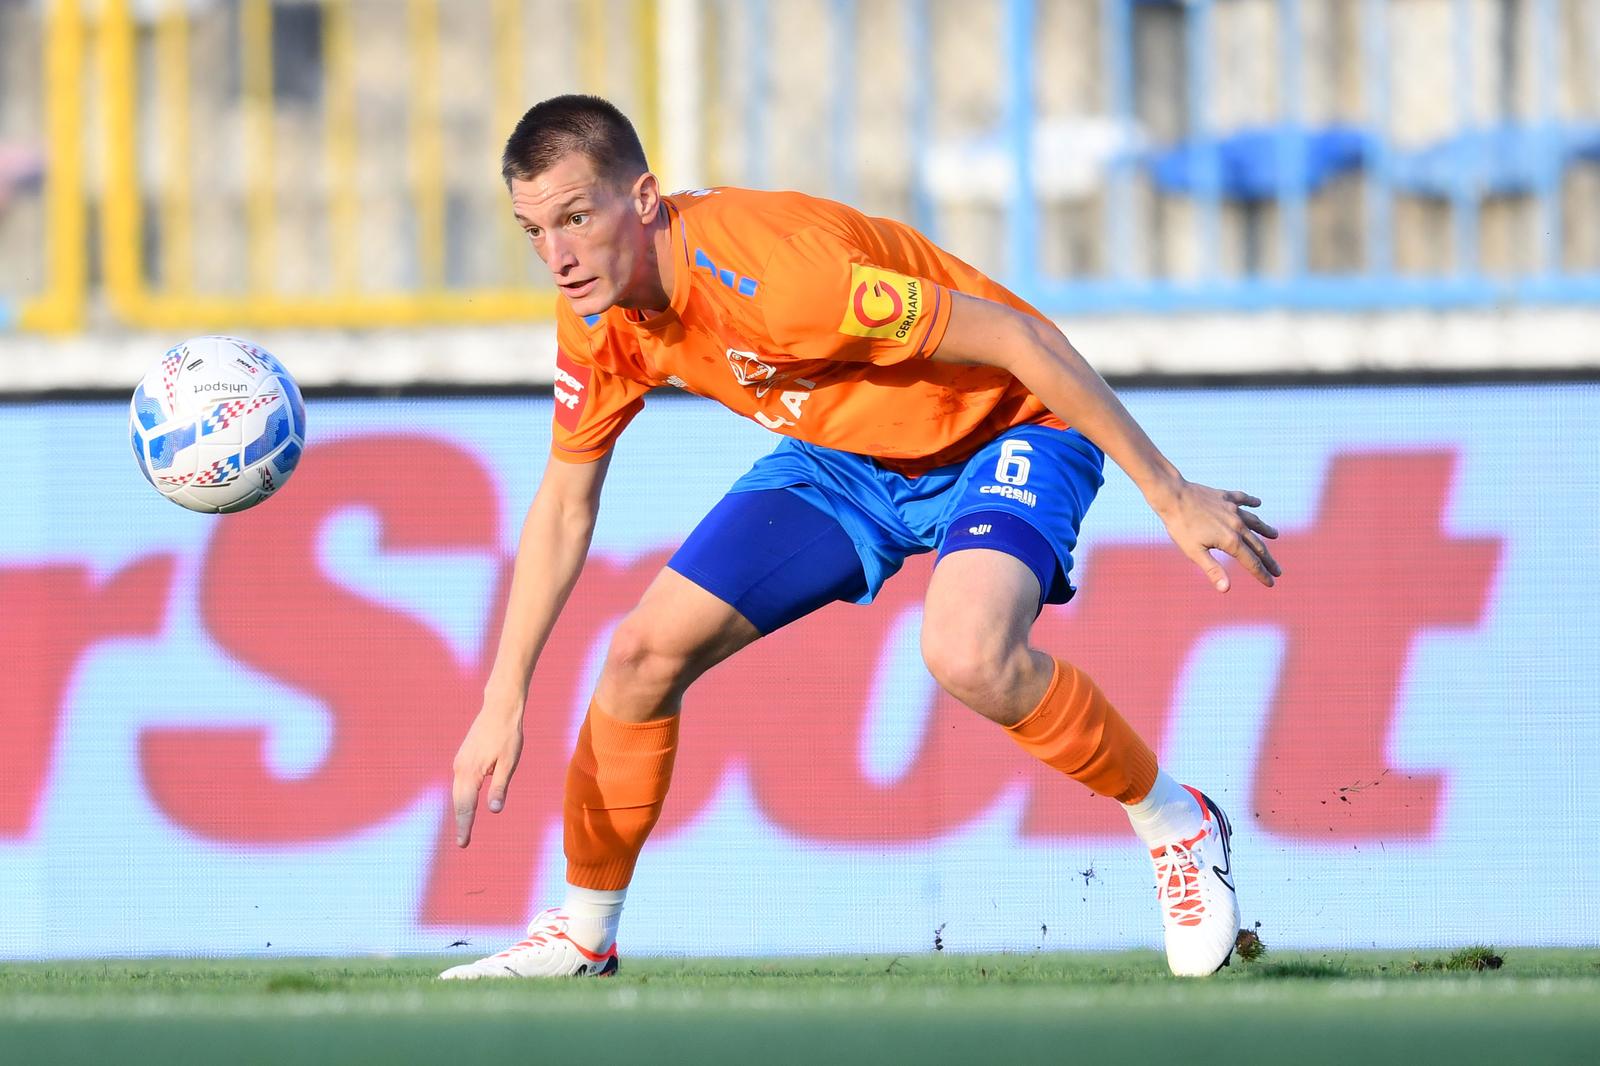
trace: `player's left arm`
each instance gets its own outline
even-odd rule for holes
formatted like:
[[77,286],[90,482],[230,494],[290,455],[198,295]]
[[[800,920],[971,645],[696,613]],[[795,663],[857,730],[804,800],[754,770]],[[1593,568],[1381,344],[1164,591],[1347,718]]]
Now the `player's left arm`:
[[1278,532],[1248,508],[1260,507],[1261,500],[1244,492],[1220,490],[1186,480],[1137,423],[1103,379],[1054,325],[1000,303],[955,292],[945,333],[931,357],[937,361],[998,367],[1011,373],[1059,417],[1103,449],[1134,480],[1178,547],[1201,568],[1219,591],[1228,591],[1229,577],[1210,551],[1216,548],[1234,557],[1261,583],[1270,587],[1282,571],[1263,540],[1277,538]]

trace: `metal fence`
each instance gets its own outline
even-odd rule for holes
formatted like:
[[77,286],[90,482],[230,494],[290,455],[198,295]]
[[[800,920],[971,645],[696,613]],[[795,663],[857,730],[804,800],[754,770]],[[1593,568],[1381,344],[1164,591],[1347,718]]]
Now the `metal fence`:
[[84,38],[82,18],[75,5],[57,5],[35,24],[14,3],[0,7],[0,204],[0,328],[15,325],[38,330],[67,330],[80,325],[86,298],[87,256],[86,199],[83,192]]
[[360,326],[505,321],[548,316],[552,297],[507,217],[497,176],[498,146],[523,106],[558,91],[599,91],[629,110],[669,187],[726,183],[807,189],[911,220],[1050,311],[1437,306],[1600,301],[1600,0],[380,0],[0,0],[0,323],[67,332],[98,322],[173,329],[269,325]]

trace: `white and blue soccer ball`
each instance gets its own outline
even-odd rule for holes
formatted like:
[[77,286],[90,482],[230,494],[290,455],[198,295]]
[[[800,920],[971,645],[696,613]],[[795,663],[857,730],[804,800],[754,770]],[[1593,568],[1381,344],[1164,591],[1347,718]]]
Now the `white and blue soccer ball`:
[[292,375],[275,356],[248,341],[223,336],[202,336],[175,345],[151,366],[132,396],[129,426],[132,447],[142,474],[164,497],[190,510],[209,513],[235,512],[254,506],[281,489],[298,464],[305,446],[306,421],[302,395]]

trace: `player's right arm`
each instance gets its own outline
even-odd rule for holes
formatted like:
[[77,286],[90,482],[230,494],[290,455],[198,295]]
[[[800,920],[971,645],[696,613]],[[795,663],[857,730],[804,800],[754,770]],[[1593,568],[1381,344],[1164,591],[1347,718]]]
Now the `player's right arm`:
[[650,385],[637,371],[631,352],[610,335],[603,323],[583,323],[563,300],[557,316],[557,352],[552,393],[554,404],[550,459],[521,531],[497,650],[480,709],[458,751],[454,764],[452,794],[459,847],[468,845],[480,791],[488,779],[487,805],[490,812],[500,812],[522,748],[522,718],[534,666],[587,558],[612,446],[642,406]]
[[459,847],[468,845],[482,782],[489,780],[487,807],[493,813],[501,810],[522,749],[522,720],[533,668],[582,570],[589,549],[610,456],[608,452],[592,462],[572,463],[552,456],[522,526],[496,654],[485,688],[482,705],[457,753],[453,767],[453,799]]
[[1211,549],[1223,550],[1244,566],[1260,583],[1271,588],[1282,571],[1265,542],[1278,536],[1277,531],[1249,509],[1261,506],[1261,500],[1241,491],[1224,491],[1184,479],[1176,466],[1162,453],[1096,371],[1052,323],[987,299],[955,292],[952,296],[949,323],[940,346],[930,357],[938,361],[999,367],[1012,374],[1054,413],[1103,449],[1128,475],[1163,522],[1175,544],[1200,568],[1218,591],[1226,592],[1232,584]]
[[[830,231],[815,227],[790,235],[769,259],[763,284],[763,308],[768,332],[781,350],[809,359],[867,361],[883,366],[923,356],[938,362],[991,367],[1008,372],[1060,419],[1103,449],[1131,478],[1160,517],[1177,546],[1200,567],[1219,592],[1231,587],[1227,572],[1209,552],[1217,548],[1233,556],[1262,584],[1271,587],[1282,571],[1265,543],[1278,533],[1250,510],[1262,501],[1241,491],[1226,492],[1186,480],[1150,439],[1095,370],[1052,323],[1013,304],[958,291],[861,262],[862,252]],[[843,305],[843,320],[830,317]]]

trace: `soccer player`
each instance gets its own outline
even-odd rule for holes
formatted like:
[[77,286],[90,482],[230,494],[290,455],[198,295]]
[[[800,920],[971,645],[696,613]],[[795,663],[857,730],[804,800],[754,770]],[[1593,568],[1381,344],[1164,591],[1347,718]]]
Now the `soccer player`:
[[1282,572],[1263,540],[1278,534],[1252,511],[1259,499],[1186,482],[1059,330],[1020,299],[907,226],[802,194],[718,188],[664,197],[629,120],[605,100],[564,95],[533,106],[509,136],[502,163],[515,217],[560,289],[553,451],[521,532],[502,630],[482,703],[453,763],[458,845],[467,847],[483,782],[490,812],[502,811],[522,746],[521,723],[532,670],[585,561],[612,447],[652,389],[669,384],[715,400],[783,436],[704,518],[616,629],[565,779],[564,834],[568,888],[564,904],[536,915],[524,940],[492,957],[444,971],[443,978],[604,975],[617,971],[616,932],[632,872],[670,786],[682,696],[696,678],[749,643],[837,599],[867,602],[911,553],[939,552],[923,610],[922,657],[944,690],[1007,731],[1028,754],[1123,805],[1154,861],[1169,964],[1176,975],[1211,975],[1229,960],[1239,926],[1226,817],[1207,796],[1160,771],[1155,756],[1084,672],[1028,642],[1041,606],[1070,599],[1071,550],[1109,454],[1138,486],[1176,544],[1222,593],[1230,579],[1210,549],[1225,551],[1265,586]]

